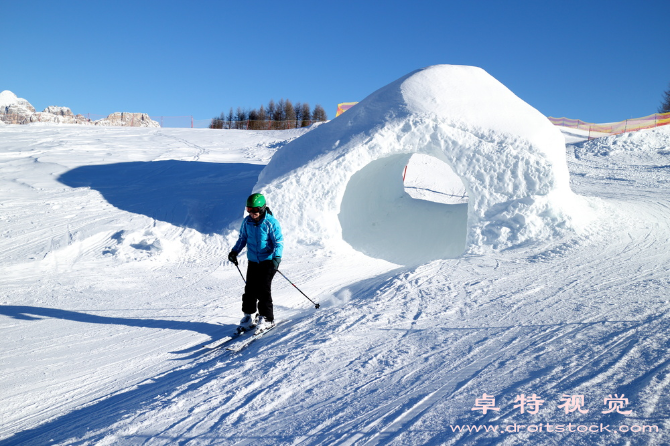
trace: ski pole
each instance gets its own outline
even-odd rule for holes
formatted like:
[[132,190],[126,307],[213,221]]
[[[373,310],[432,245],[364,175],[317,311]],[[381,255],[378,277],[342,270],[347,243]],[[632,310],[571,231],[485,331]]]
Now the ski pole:
[[313,304],[314,304],[316,309],[320,308],[320,304],[316,303],[313,301],[306,295],[292,282],[280,271],[278,269],[277,272],[278,272],[305,297]]
[[246,285],[246,281],[243,275],[244,274],[242,274],[237,262],[235,262],[235,266],[236,266],[242,278],[242,279],[245,283]]

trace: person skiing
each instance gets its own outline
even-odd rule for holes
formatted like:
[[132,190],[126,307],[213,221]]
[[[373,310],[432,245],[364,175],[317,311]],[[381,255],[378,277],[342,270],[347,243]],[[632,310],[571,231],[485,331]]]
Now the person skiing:
[[[246,209],[249,215],[245,217],[242,223],[238,239],[228,256],[229,261],[237,265],[237,256],[246,245],[248,262],[245,290],[242,299],[242,310],[244,314],[238,328],[239,332],[251,330],[255,325],[257,333],[267,330],[275,326],[271,293],[271,284],[281,261],[283,249],[283,237],[280,224],[266,205],[265,197],[259,193],[254,193],[247,198]],[[258,309],[258,315],[254,316]]]

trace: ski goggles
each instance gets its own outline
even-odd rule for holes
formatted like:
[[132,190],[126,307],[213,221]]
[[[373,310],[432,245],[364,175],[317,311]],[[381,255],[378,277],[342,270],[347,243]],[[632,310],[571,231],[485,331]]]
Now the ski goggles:
[[246,211],[250,214],[261,213],[263,209],[262,207],[246,207]]

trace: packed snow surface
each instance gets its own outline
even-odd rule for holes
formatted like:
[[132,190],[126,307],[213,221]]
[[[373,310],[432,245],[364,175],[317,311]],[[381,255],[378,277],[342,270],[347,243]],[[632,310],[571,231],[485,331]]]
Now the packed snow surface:
[[[237,206],[253,187],[260,170],[276,150],[300,133],[231,131],[79,128],[72,126],[3,126],[0,135],[2,194],[2,355],[2,444],[246,444],[564,444],[668,443],[668,408],[667,287],[669,283],[668,128],[567,146],[574,191],[610,203],[617,213],[602,215],[589,235],[568,234],[548,240],[541,249],[523,247],[487,255],[467,255],[401,270],[360,254],[333,255],[306,245],[288,250],[281,269],[323,308],[316,310],[286,282],[275,280],[275,299],[283,326],[239,355],[215,353],[196,356],[191,347],[231,331],[239,317],[241,282],[237,271],[224,260],[235,234],[222,228],[235,227],[243,213]],[[607,426],[611,432],[580,434],[573,432],[453,433],[455,425],[570,424]],[[445,192],[442,181],[425,182],[420,162],[409,162],[406,189],[437,197]],[[537,395],[547,402],[537,414],[521,414],[513,406],[518,394]],[[604,414],[603,398],[625,394],[631,415]],[[584,395],[586,413],[565,413],[559,407],[563,395]],[[499,411],[471,411],[483,393],[494,396]],[[620,432],[619,426],[658,426],[659,432]],[[287,215],[275,206],[279,219]]]
[[[241,352],[199,352],[197,345],[230,334],[239,320],[243,283],[237,270],[225,259],[236,238],[246,196],[253,190],[266,163],[297,142],[321,129],[266,132],[193,129],[104,128],[61,125],[7,125],[0,128],[0,335],[1,445],[253,444],[258,445],[425,445],[537,444],[555,445],[670,444],[669,302],[670,268],[670,127],[586,142],[572,131],[564,155],[574,196],[587,197],[594,217],[587,231],[560,231],[528,243],[405,267],[353,250],[330,250],[288,226],[282,272],[322,307],[317,309],[279,275],[272,285],[279,327]],[[437,157],[456,173],[450,158],[416,152],[407,165],[404,193],[436,206],[450,204],[456,187],[444,166],[426,161]],[[314,202],[285,209],[277,200],[268,202],[280,222],[297,220],[293,212],[317,221],[326,218]],[[361,181],[384,180],[385,170],[375,162],[392,162],[394,172],[405,152],[370,158],[355,173],[371,170]],[[412,230],[425,225],[433,213],[414,214]]]

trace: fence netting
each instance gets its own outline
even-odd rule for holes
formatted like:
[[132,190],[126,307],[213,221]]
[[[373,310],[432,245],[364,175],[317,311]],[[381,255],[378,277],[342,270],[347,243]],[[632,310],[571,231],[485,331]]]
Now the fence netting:
[[666,113],[660,114],[655,114],[639,118],[628,119],[624,121],[601,124],[590,123],[583,121],[574,119],[549,117],[549,119],[554,125],[579,129],[590,132],[588,138],[592,139],[610,135],[619,134],[653,128],[670,124],[670,113]]
[[[283,130],[292,129],[310,126],[317,121],[309,119],[277,121],[273,120],[241,120],[226,121],[215,118],[213,119],[195,119],[191,116],[164,116],[150,115],[149,118],[157,123],[163,128],[199,128],[222,129],[259,130]],[[82,115],[90,122],[92,122],[108,118],[108,116],[90,113]]]
[[[161,127],[168,128],[209,128],[212,119],[203,119],[199,120],[195,119],[191,116],[166,116],[150,115],[149,118],[158,123]],[[104,115],[89,113],[83,115],[87,120],[92,122],[108,118],[108,115]]]
[[303,127],[308,127],[317,121],[309,120],[287,120],[283,121],[265,120],[226,121],[218,119],[212,119],[210,122],[209,128],[218,129],[230,129],[253,130],[285,130]]

